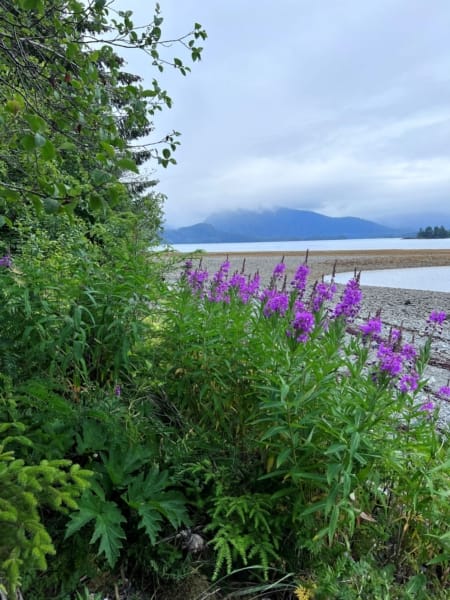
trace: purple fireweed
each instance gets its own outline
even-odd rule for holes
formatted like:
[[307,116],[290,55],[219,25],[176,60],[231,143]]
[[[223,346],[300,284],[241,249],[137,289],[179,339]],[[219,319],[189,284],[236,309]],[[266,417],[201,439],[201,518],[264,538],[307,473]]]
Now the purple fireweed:
[[229,287],[238,291],[239,293],[247,284],[247,278],[244,274],[235,272],[229,280]]
[[402,334],[401,330],[393,328],[390,332],[389,339],[390,343],[394,346],[397,342],[401,341],[402,335]]
[[434,403],[432,401],[428,401],[420,406],[418,410],[430,413],[434,411],[435,407]]
[[204,284],[208,279],[209,275],[207,270],[197,269],[188,274],[188,282],[190,286],[193,291],[199,291],[203,289]]
[[401,354],[405,360],[410,362],[414,362],[417,356],[417,351],[413,345],[411,344],[405,343],[402,347],[400,353],[401,351]]
[[312,295],[312,307],[314,312],[318,312],[326,301],[331,301],[333,298],[337,288],[335,284],[331,283],[320,282],[315,285]]
[[398,383],[398,387],[400,391],[404,393],[413,392],[417,390],[419,379],[419,375],[414,372],[412,373],[407,373],[403,375],[400,379]]
[[303,309],[299,309],[295,314],[294,320],[292,321],[291,325],[293,329],[287,332],[288,336],[292,336],[299,342],[306,342],[308,339],[310,334],[314,327],[314,317],[312,313]]
[[334,310],[334,316],[337,317],[343,316],[348,319],[353,319],[359,312],[362,299],[362,293],[360,289],[358,279],[350,279],[346,285],[340,301],[336,306]]
[[114,394],[116,397],[120,397],[122,392],[121,386],[118,383],[114,388]]
[[447,316],[445,312],[439,311],[432,311],[429,316],[428,319],[428,323],[440,326],[442,326],[443,322],[446,320]]
[[251,278],[246,276],[242,273],[235,272],[228,281],[228,290],[234,292],[244,304],[247,304],[251,298],[256,296],[259,290],[260,280],[259,274],[257,273]]
[[382,342],[379,346],[377,354],[378,361],[378,368],[383,372],[392,376],[396,376],[400,374],[403,366],[403,362],[402,357],[399,353],[395,352],[392,348],[383,343]]
[[378,340],[382,330],[382,323],[381,318],[378,316],[368,320],[365,324],[360,325],[359,329],[364,337],[372,337]]
[[274,279],[278,279],[282,277],[284,274],[286,270],[286,265],[283,263],[285,262],[281,262],[277,264],[273,270],[272,276]]
[[248,303],[251,298],[257,296],[259,291],[260,281],[260,277],[257,272],[252,278],[249,277],[245,284],[241,288],[239,294],[241,300],[244,304]]
[[260,284],[260,277],[259,272],[255,273],[253,277],[249,279],[247,286],[247,290],[249,294],[255,296],[259,292]]
[[220,266],[217,272],[214,274],[213,278],[213,282],[215,283],[219,283],[226,279],[227,278],[230,267],[230,262],[226,259]]
[[280,292],[276,290],[268,289],[264,289],[261,295],[261,300],[264,304],[263,313],[266,317],[270,316],[274,314],[279,314],[280,316],[284,316],[288,310],[289,304],[289,298],[288,294],[284,292]]
[[10,255],[6,255],[2,257],[0,257],[0,267],[11,268],[12,266],[12,260]]
[[449,400],[450,398],[450,387],[448,386],[442,386],[438,391],[438,396],[445,400]]
[[221,302],[230,303],[230,297],[228,293],[229,289],[229,282],[225,281],[219,281],[213,285],[211,289],[208,294],[208,299],[212,302],[220,303]]
[[306,288],[307,281],[310,270],[308,265],[305,263],[298,267],[295,273],[294,278],[291,284],[297,291],[300,295],[303,294]]

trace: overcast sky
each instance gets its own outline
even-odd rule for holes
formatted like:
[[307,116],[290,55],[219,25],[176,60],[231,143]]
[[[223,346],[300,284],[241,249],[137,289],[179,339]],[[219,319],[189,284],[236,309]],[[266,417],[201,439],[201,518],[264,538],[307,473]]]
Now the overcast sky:
[[[193,23],[199,21],[208,31],[202,62],[192,65],[192,73],[185,78],[171,71],[160,77],[144,57],[129,59],[129,69],[142,75],[148,81],[157,76],[174,100],[173,109],[157,117],[158,132],[181,131],[181,147],[176,153],[177,165],[166,170],[158,169],[159,189],[169,197],[164,207],[168,226],[189,225],[206,219],[210,213],[225,209],[261,209],[280,206],[317,211],[330,216],[357,216],[393,225],[425,212],[425,225],[440,215],[450,224],[450,0],[161,0],[164,32],[171,36],[189,31]],[[115,6],[123,6],[135,12],[135,24],[150,21],[154,3],[142,0],[119,0]],[[173,55],[182,57],[182,52],[171,50]]]

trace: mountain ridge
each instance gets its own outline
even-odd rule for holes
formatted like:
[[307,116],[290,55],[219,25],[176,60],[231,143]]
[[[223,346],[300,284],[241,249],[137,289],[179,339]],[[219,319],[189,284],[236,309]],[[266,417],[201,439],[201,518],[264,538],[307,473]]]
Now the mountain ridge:
[[205,243],[238,242],[283,241],[326,239],[350,239],[400,236],[408,232],[385,226],[375,222],[355,217],[329,217],[313,211],[300,210],[285,208],[257,212],[246,210],[230,211],[215,213],[209,216],[206,221],[177,229],[165,229],[163,237],[167,243]]

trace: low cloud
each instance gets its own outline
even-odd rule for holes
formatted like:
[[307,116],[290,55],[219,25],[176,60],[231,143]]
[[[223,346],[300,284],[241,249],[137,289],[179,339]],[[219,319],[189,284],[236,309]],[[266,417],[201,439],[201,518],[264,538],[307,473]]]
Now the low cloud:
[[[422,215],[425,225],[430,214],[450,215],[448,204],[450,177],[450,39],[448,35],[450,4],[447,0],[381,0],[374,2],[351,0],[338,4],[327,1],[287,0],[275,6],[271,0],[258,1],[258,11],[251,0],[222,0],[200,3],[196,0],[165,0],[162,8],[170,36],[186,32],[195,20],[203,24],[208,32],[203,59],[186,79],[169,70],[160,77],[174,99],[174,109],[158,114],[156,126],[161,135],[173,129],[182,131],[181,146],[176,155],[178,166],[158,173],[161,191],[167,194],[166,219],[169,225],[181,226],[204,220],[210,213],[228,209],[260,209],[281,206],[312,210],[334,216],[358,216],[384,222],[403,221],[411,215]],[[130,70],[140,72],[149,82],[154,75],[149,62],[130,63]],[[138,13],[137,20],[143,20],[144,2],[117,0]]]

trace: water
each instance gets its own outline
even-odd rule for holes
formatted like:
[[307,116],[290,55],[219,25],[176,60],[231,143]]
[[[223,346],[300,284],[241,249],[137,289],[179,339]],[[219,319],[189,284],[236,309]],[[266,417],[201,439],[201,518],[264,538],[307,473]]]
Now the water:
[[176,244],[172,246],[175,250],[185,253],[190,253],[200,250],[207,252],[225,253],[230,252],[244,253],[253,252],[272,252],[296,251],[301,252],[319,250],[328,251],[351,250],[389,250],[393,249],[412,250],[445,249],[450,249],[450,238],[444,239],[431,239],[376,238],[370,239],[323,240],[293,241],[260,242],[248,243],[208,243],[186,244]]
[[[360,281],[361,285],[418,290],[422,290],[434,292],[445,292],[450,293],[450,267],[428,267],[380,270],[362,271]],[[344,284],[354,276],[354,272],[338,273],[335,278],[335,282]]]

